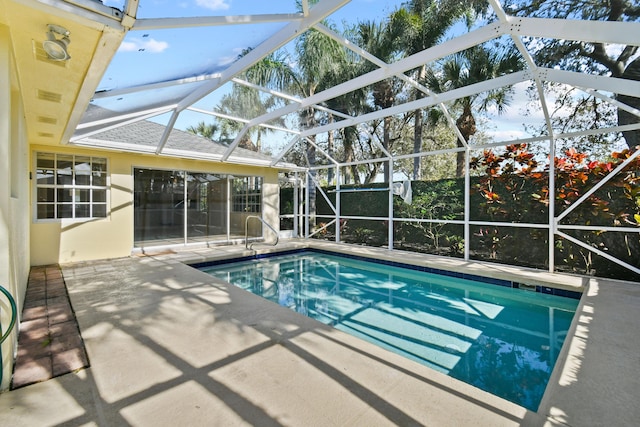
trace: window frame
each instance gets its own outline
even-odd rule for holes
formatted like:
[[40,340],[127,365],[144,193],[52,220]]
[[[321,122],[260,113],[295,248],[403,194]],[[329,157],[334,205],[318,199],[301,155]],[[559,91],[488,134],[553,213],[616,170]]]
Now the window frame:
[[[230,213],[236,213],[255,214],[262,215],[263,209],[263,195],[264,177],[247,175],[237,176],[235,175],[231,178],[234,180],[239,179],[248,180],[252,182],[246,182],[246,189],[243,188],[243,192],[237,192],[233,183],[231,183],[230,205]],[[250,189],[250,187],[255,186],[256,182],[253,180],[259,180],[259,190]],[[258,198],[260,202],[256,203],[256,198]]]
[[[83,222],[99,220],[105,220],[110,218],[110,184],[109,159],[105,156],[99,156],[49,151],[34,151],[32,162],[34,171],[32,175],[33,182],[32,191],[32,214],[33,222],[40,223],[68,221],[66,222]],[[53,217],[39,217],[39,207],[48,205],[53,206]],[[51,172],[50,182],[39,183],[39,173],[42,169]],[[71,216],[61,216],[59,209],[63,205],[71,208]],[[51,167],[39,165],[39,160],[46,162],[45,156],[51,156]],[[89,171],[76,168],[88,159]],[[104,207],[104,215],[96,216],[95,211],[97,207]],[[93,198],[102,191],[104,195],[104,201],[97,201]],[[103,176],[104,185],[95,184],[96,176]],[[88,216],[77,216],[80,208],[88,210]],[[62,169],[59,164],[64,161],[70,162],[69,168]],[[59,181],[65,176],[70,176],[71,182],[67,184]],[[88,177],[88,183],[79,183],[78,177]],[[52,193],[40,200],[41,190]],[[61,200],[60,197],[68,197],[70,200]],[[95,165],[104,165],[96,169]]]

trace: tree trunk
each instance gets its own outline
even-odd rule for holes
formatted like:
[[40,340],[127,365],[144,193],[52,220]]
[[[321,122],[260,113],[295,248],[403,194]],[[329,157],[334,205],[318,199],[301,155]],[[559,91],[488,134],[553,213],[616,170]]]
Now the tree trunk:
[[[307,190],[309,194],[309,222],[310,228],[314,228],[316,224],[316,185],[314,180],[317,176],[317,170],[314,169],[309,171],[309,175],[307,179]],[[316,150],[315,145],[309,143],[305,152],[308,164],[310,168],[314,167],[316,164]],[[311,129],[314,125],[314,111],[309,108],[304,110],[303,115],[304,113],[303,121],[305,129]],[[315,136],[310,136],[309,139],[315,143]]]
[[[344,158],[343,162],[346,163],[352,162],[354,157],[353,148],[353,144],[350,138],[348,128],[343,128],[341,131],[344,144]],[[343,184],[350,184],[352,179],[351,170],[349,167],[344,167],[343,174],[344,178],[342,181]]]
[[[456,177],[460,178],[465,176],[465,164],[466,160],[465,151],[460,151],[456,153]],[[458,147],[464,147],[464,144],[459,140],[457,140],[457,143]]]
[[[631,62],[627,67],[622,76],[623,78],[638,81],[640,81],[640,57]],[[636,129],[622,132],[628,148],[635,147],[640,145],[640,130]],[[618,125],[624,125],[636,123],[640,121],[639,117],[619,108],[618,109]],[[621,102],[637,109],[640,109],[640,98],[626,95],[618,95],[617,100]]]
[[[374,104],[381,109],[387,109],[394,105],[395,98],[392,84],[390,78],[376,83],[373,87],[375,89],[373,90]],[[382,144],[385,150],[389,153],[390,145],[390,139],[391,117],[388,116],[383,119],[383,140]],[[389,182],[389,169],[388,162],[385,162],[382,167],[383,171],[383,176],[384,182]]]
[[[423,119],[422,110],[415,110],[414,113],[414,154],[422,152],[422,141]],[[414,162],[413,179],[418,181],[421,177],[421,172],[420,168],[421,162],[421,157],[415,157]],[[424,64],[420,69],[418,81],[420,82],[424,81],[426,74],[426,67]],[[416,91],[416,100],[422,99],[425,94],[421,91]]]
[[[328,131],[328,143],[327,152],[329,156],[333,157],[334,139],[334,135],[333,131]],[[332,167],[328,167],[327,178],[328,185],[332,185],[334,175],[334,171]],[[334,121],[333,115],[329,113],[329,124],[332,124]]]
[[[422,146],[422,131],[423,125],[422,110],[415,110],[414,113],[414,143],[413,154],[421,152]],[[420,165],[421,165],[421,157],[414,157],[413,180],[419,180],[421,177]]]
[[[383,125],[383,146],[385,150],[389,151],[390,141],[390,134],[391,118],[388,116],[384,118]],[[388,182],[393,178],[389,176],[390,169],[388,162],[383,162],[383,176],[384,182]]]
[[[466,143],[468,143],[470,139],[477,131],[475,119],[472,112],[470,103],[464,106],[462,115],[457,119],[456,124]],[[465,177],[465,168],[466,160],[465,151],[461,151],[457,153],[456,160],[456,177]],[[464,144],[458,139],[457,143],[458,147],[464,147]]]

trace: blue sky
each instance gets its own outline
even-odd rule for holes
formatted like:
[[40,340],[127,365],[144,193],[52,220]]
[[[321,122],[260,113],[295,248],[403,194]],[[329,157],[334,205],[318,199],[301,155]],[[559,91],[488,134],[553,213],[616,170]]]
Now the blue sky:
[[[114,89],[202,74],[222,71],[246,48],[256,46],[270,35],[278,31],[286,23],[271,23],[227,26],[188,28],[144,31],[130,31],[105,75],[99,89]],[[285,13],[296,12],[295,0],[184,0],[180,1],[164,0],[140,0],[138,18],[177,17]],[[403,0],[353,0],[328,18],[337,25],[343,22],[354,23],[361,21],[382,19],[401,4]],[[500,129],[494,133],[504,133],[500,139],[521,136],[522,125],[513,119],[523,113],[516,104],[508,109],[508,117],[493,117],[494,124],[500,123]],[[119,109],[130,103],[144,104],[151,96],[168,96],[157,92],[149,96],[131,95],[120,101],[113,100],[105,107]],[[183,112],[180,117],[176,127],[183,129],[200,121],[211,119],[197,113]],[[210,111],[227,91],[223,88],[201,101],[197,106]],[[105,0],[104,5],[122,8],[125,0]],[[184,92],[192,89],[183,87]],[[174,90],[173,95],[180,96]]]
[[[245,48],[254,47],[286,25],[286,23],[270,23],[266,24],[255,24],[142,31],[131,31],[126,37],[99,86],[99,90],[119,89],[149,83],[223,71]],[[297,12],[295,0],[185,0],[181,1],[159,0],[141,0],[138,12],[140,18],[210,16],[286,13]],[[365,20],[381,19],[400,4],[402,0],[353,0],[329,18],[332,22],[339,24],[344,21],[353,23]],[[105,107],[117,109],[124,108],[127,102],[143,102],[142,97],[129,95],[117,102],[113,100]],[[211,110],[226,91],[222,90],[202,102],[199,107]],[[105,5],[120,8],[124,7],[124,0],[104,0]],[[181,129],[185,127],[186,118],[182,118],[178,124]]]
[[[130,32],[121,47],[106,77],[112,79],[105,87],[125,87],[147,81],[161,80],[205,72],[216,72],[234,61],[243,49],[256,46],[263,40],[283,27],[285,23],[275,23],[167,30],[157,30],[145,32],[135,31]],[[295,0],[259,0],[255,1],[243,0],[185,0],[176,2],[167,0],[141,0],[138,13],[139,18],[208,16],[280,13],[291,13],[296,11]],[[353,0],[329,18],[336,23],[380,19],[400,4],[401,0]],[[105,5],[123,8],[123,0],[105,0]]]

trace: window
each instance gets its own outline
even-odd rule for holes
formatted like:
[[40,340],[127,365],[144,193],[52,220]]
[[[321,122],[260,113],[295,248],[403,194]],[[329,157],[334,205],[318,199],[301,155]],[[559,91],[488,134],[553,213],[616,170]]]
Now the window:
[[235,177],[232,182],[232,190],[233,212],[238,212],[261,213],[262,196],[261,193],[262,181],[262,177],[254,177],[248,176],[246,177]]
[[73,218],[77,219],[94,218],[103,218],[107,216],[107,162],[105,158],[48,153],[36,153],[36,219],[52,219]]

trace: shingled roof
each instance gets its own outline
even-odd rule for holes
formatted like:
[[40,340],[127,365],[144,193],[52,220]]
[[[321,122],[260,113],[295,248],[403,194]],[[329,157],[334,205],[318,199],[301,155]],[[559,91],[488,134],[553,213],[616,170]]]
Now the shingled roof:
[[[158,143],[166,129],[164,125],[147,120],[142,120],[124,125],[120,124],[102,131],[94,132],[87,130],[90,136],[82,138],[81,143],[75,145],[84,145],[88,146],[97,145],[102,147],[109,146],[113,148],[127,149],[129,151],[155,153]],[[162,151],[163,155],[218,161],[222,159],[228,148],[225,144],[174,128],[171,132]],[[272,164],[273,158],[265,154],[240,147],[236,147],[232,154],[226,161],[230,163],[239,163],[244,164],[249,163],[263,166]],[[100,109],[92,106],[87,113],[91,115],[91,110]]]

